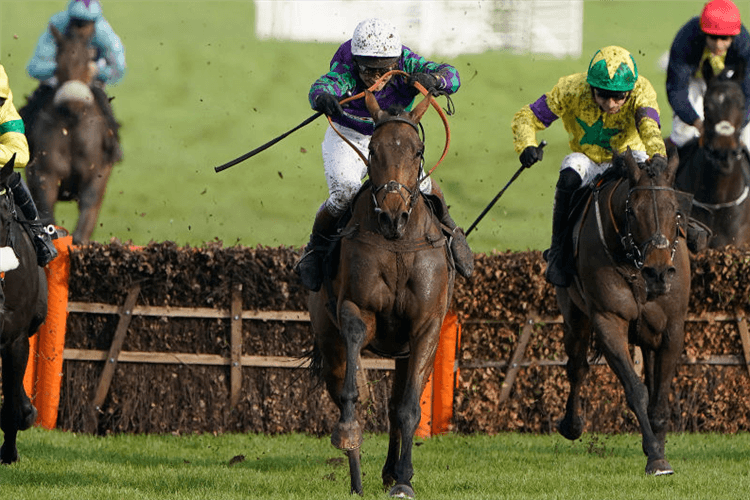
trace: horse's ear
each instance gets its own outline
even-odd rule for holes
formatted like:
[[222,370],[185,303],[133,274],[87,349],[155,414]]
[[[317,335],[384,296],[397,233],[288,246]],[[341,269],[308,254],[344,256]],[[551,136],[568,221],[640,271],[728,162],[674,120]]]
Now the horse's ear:
[[15,164],[16,156],[16,152],[12,156],[0,170],[0,182],[4,185],[12,173]]
[[64,35],[58,30],[54,24],[50,23],[49,27],[52,34],[58,44],[64,39]]
[[[628,146],[626,151],[621,154],[615,152],[616,157],[622,162],[624,174],[629,180],[631,187],[637,185],[643,172],[632,153],[630,146]],[[613,157],[613,162],[615,161],[615,157]]]
[[369,90],[365,90],[365,100],[366,106],[371,116],[376,123],[378,122],[385,112],[381,109],[373,93]]
[[667,162],[667,168],[665,172],[667,185],[673,185],[675,180],[677,171],[679,164],[679,156],[676,152],[670,155],[668,151]]
[[419,122],[426,111],[430,104],[430,100],[429,96],[425,96],[425,97],[409,114],[409,118],[415,123],[419,123]]

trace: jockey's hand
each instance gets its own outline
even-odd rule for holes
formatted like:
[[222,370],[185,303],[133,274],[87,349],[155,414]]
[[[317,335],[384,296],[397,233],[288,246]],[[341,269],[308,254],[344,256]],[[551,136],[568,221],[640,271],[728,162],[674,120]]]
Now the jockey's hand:
[[543,148],[538,146],[527,146],[524,150],[519,157],[521,163],[524,168],[528,168],[537,162],[543,160]]
[[314,109],[334,118],[343,114],[343,110],[337,97],[332,94],[325,93],[318,95],[314,102]]
[[655,154],[647,163],[647,172],[650,177],[657,177],[663,173],[667,169],[668,163],[667,158],[660,154]]
[[422,85],[425,89],[429,90],[436,89],[439,83],[437,77],[429,73],[414,73],[409,75],[407,81],[408,85],[413,86],[415,82],[417,82]]

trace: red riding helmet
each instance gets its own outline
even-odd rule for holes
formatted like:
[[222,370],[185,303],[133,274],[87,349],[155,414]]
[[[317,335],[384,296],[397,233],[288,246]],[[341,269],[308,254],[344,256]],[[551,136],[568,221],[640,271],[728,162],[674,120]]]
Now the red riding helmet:
[[730,0],[711,0],[705,5],[700,18],[700,26],[702,31],[708,35],[727,36],[734,36],[739,34],[741,27],[740,12],[736,5]]

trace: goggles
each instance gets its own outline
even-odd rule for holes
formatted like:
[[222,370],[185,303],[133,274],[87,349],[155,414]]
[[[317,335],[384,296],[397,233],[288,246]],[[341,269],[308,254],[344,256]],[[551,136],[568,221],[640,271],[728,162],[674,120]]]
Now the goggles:
[[593,87],[595,94],[599,97],[603,99],[612,99],[616,101],[620,101],[626,99],[630,91],[615,91]]

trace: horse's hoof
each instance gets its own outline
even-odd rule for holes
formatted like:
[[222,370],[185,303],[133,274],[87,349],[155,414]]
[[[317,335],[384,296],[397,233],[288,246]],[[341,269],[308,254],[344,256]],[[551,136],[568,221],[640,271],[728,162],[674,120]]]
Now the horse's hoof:
[[346,451],[360,448],[363,441],[363,435],[359,424],[356,420],[350,422],[338,423],[334,429],[331,438],[332,445],[338,449]]
[[6,446],[4,443],[0,448],[0,464],[11,464],[16,462],[19,460],[19,456],[17,451],[18,450],[14,448],[10,450],[6,450]]
[[29,408],[24,410],[24,416],[19,423],[18,430],[21,431],[29,429],[36,421],[38,413],[37,409],[33,405],[29,404]]
[[579,439],[582,434],[583,428],[583,420],[579,417],[575,417],[570,419],[565,418],[557,422],[557,429],[560,434],[567,439],[573,441]]
[[657,476],[670,475],[675,473],[671,466],[666,459],[659,459],[648,463],[645,470],[646,474]]
[[404,484],[397,484],[391,489],[389,493],[390,497],[395,498],[414,498],[415,496],[414,490],[408,485]]

